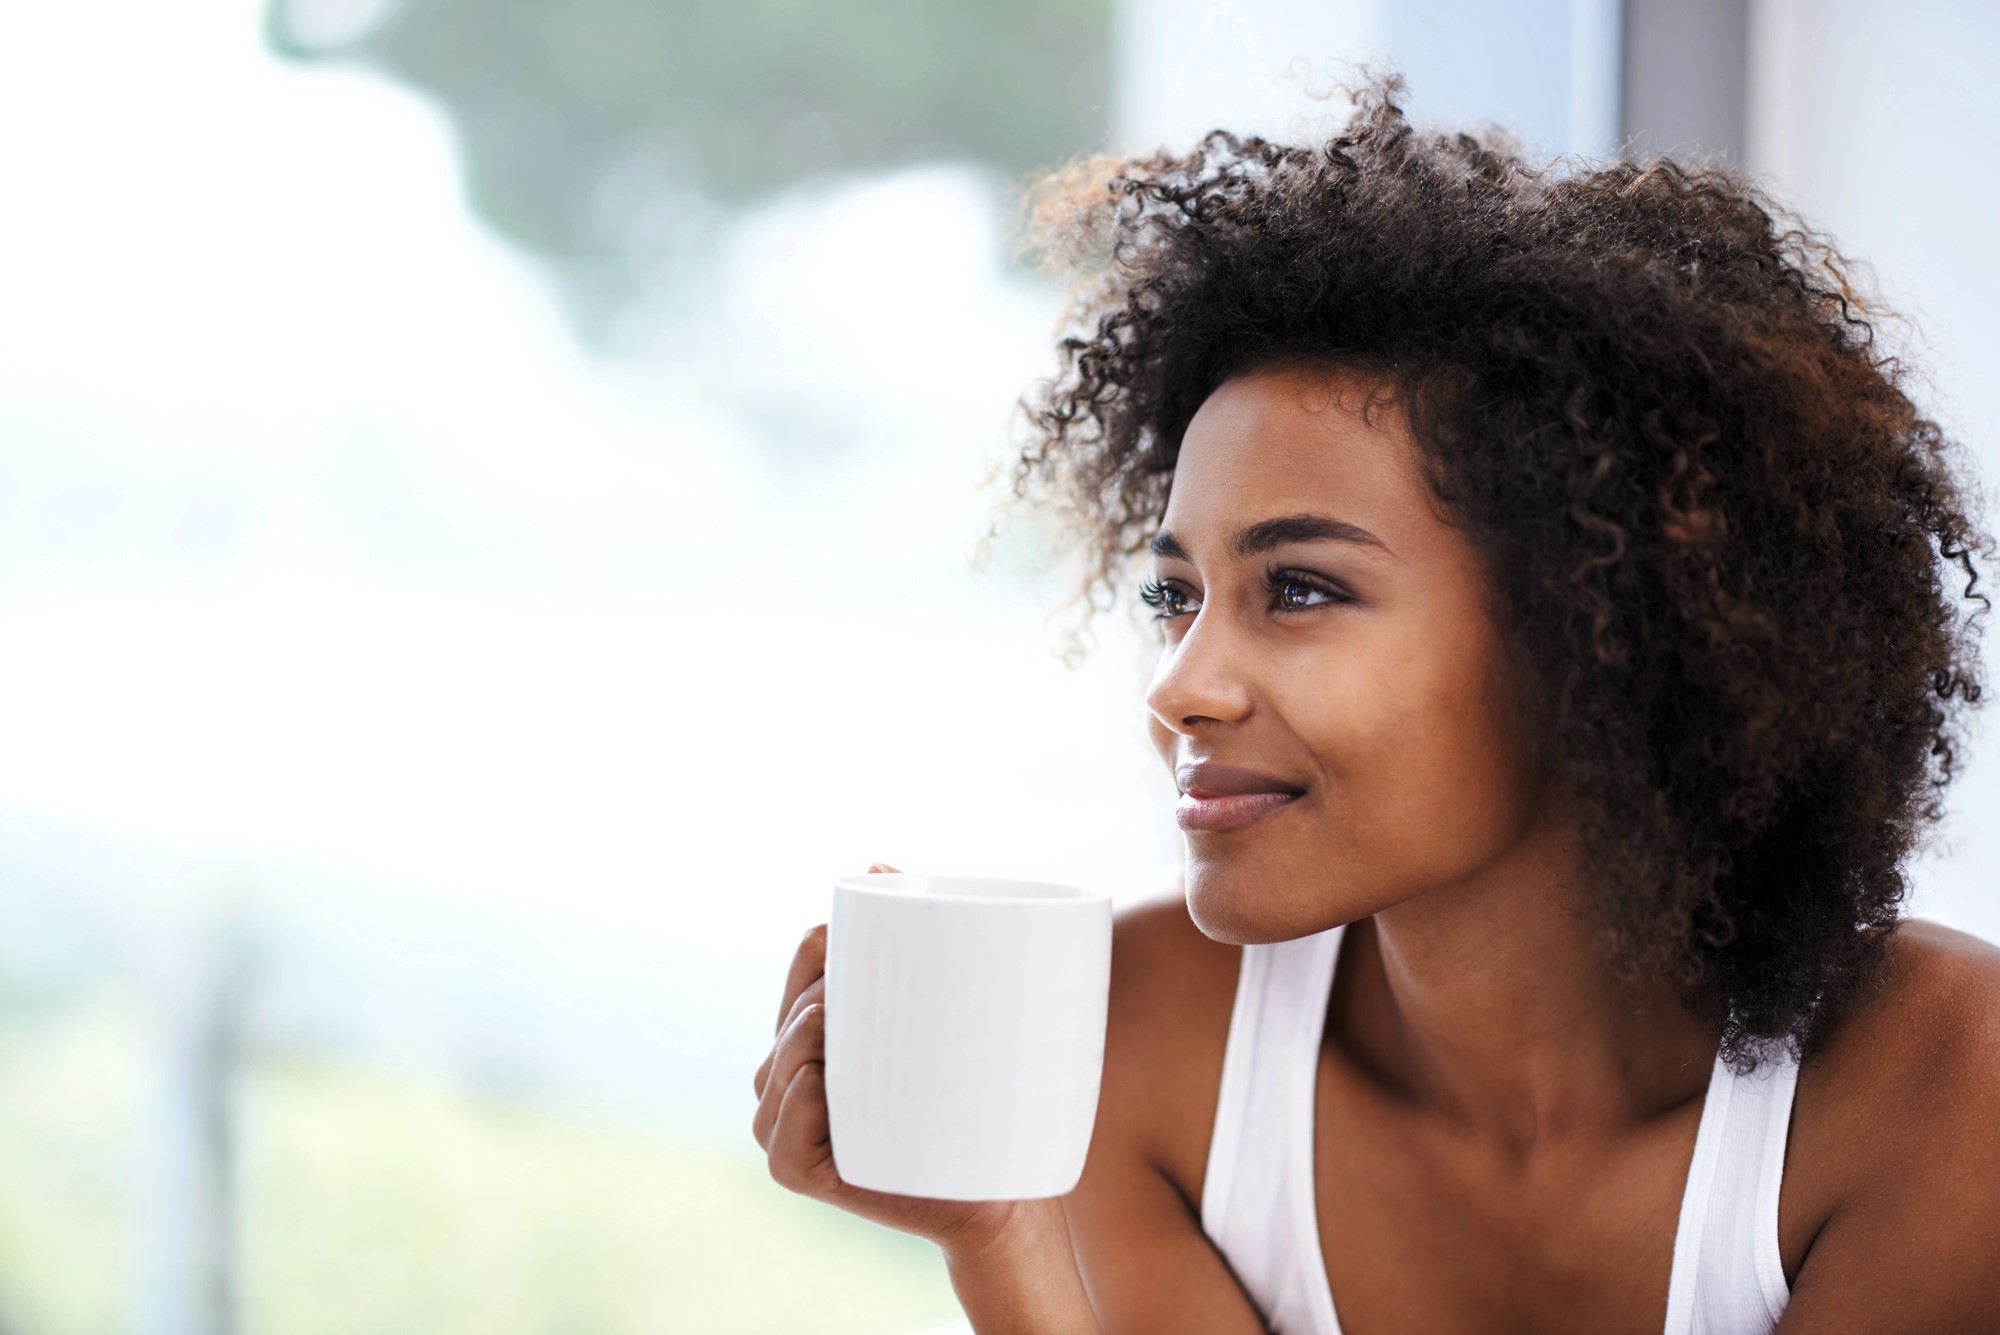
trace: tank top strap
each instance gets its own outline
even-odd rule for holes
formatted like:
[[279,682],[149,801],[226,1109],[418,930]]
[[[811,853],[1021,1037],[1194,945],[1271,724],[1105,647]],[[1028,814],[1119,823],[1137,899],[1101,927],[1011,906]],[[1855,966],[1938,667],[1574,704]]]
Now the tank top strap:
[[1778,1242],[1778,1203],[1798,1070],[1796,1057],[1788,1053],[1765,1059],[1755,1070],[1742,1075],[1717,1055],[1703,1107],[1676,1231],[1665,1335],[1769,1335],[1781,1317],[1789,1298]]
[[1326,1279],[1313,1198],[1313,1107],[1321,1042],[1342,929],[1337,927],[1307,937],[1243,946],[1201,1199],[1201,1223],[1271,1330],[1281,1335],[1340,1335]]

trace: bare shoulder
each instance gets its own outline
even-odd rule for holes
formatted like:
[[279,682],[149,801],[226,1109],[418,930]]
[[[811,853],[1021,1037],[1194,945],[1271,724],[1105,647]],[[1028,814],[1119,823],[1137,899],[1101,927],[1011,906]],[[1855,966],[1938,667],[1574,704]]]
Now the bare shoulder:
[[1928,1106],[1950,1090],[1990,1092],[2000,1068],[2000,947],[1964,932],[1919,918],[1899,923],[1889,939],[1881,968],[1830,1032],[1813,1064],[1841,1077],[1843,1084],[1886,1110],[1917,1097]]
[[1238,950],[1205,938],[1189,919],[1178,879],[1155,894],[1121,906],[1114,915],[1110,1006],[1098,1112],[1082,1177],[1063,1202],[1079,1267],[1100,1326],[1107,1332],[1200,1330],[1218,1335],[1256,1335],[1264,1326],[1220,1253],[1200,1226],[1198,1193],[1231,1007]]
[[[2000,947],[1939,924],[1912,918],[1895,927],[1881,967],[1800,1070],[1783,1212],[1791,1218],[1788,1270],[1803,1262],[1797,1295],[1806,1312],[1856,1310],[1878,1300],[1935,1304],[1940,1321],[1965,1303],[2000,1292]],[[1905,1283],[1920,1297],[1899,1294]]]
[[1240,959],[1240,948],[1209,939],[1191,920],[1178,876],[1156,893],[1121,906],[1114,916],[1111,997],[1106,1046],[1105,1096],[1117,1104],[1111,1111],[1191,1200],[1195,1199],[1206,1155]]
[[1926,1017],[1934,1025],[1943,1022],[1945,1035],[1991,1041],[2000,1036],[1994,1008],[2000,1005],[2000,946],[1965,932],[1922,919],[1909,919],[1900,924],[1891,938],[1883,1000],[1911,1009],[1911,1018]]
[[1121,990],[1128,1001],[1146,1004],[1173,1004],[1178,1000],[1204,1006],[1214,998],[1204,993],[1226,979],[1232,995],[1241,948],[1214,941],[1201,932],[1188,912],[1179,875],[1152,894],[1120,906],[1113,918],[1113,975],[1114,1005]]

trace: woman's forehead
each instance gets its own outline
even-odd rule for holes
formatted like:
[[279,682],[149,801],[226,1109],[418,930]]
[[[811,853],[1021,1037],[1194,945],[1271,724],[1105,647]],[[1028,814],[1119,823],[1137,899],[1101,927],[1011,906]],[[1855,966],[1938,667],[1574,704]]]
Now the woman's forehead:
[[1185,539],[1191,532],[1240,526],[1275,516],[1308,512],[1332,515],[1377,534],[1386,548],[1398,546],[1392,530],[1431,520],[1414,449],[1400,415],[1377,399],[1369,412],[1369,386],[1352,378],[1318,369],[1284,368],[1257,371],[1230,378],[1202,404],[1183,435],[1162,526]]

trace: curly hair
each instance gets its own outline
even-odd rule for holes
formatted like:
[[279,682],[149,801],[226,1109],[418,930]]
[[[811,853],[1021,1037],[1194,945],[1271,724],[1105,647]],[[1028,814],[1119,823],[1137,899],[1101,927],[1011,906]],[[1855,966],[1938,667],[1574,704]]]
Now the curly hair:
[[1402,80],[1390,75],[1355,89],[1355,114],[1330,142],[1295,146],[1214,130],[1188,153],[1081,161],[1037,183],[1031,239],[1047,264],[1080,277],[1055,373],[1022,400],[1030,435],[1011,465],[1013,500],[1051,513],[1086,558],[1079,599],[1101,611],[1160,522],[1184,432],[1201,402],[1230,375],[1285,362],[1359,376],[1393,401],[1419,448],[1428,485],[1485,563],[1494,619],[1524,664],[1540,757],[1572,797],[1606,965],[1624,979],[1669,978],[1690,1005],[1721,1004],[1725,1057],[1752,1066],[1776,1044],[1808,1054],[1878,965],[1907,889],[1904,868],[1958,768],[1965,709],[1979,700],[1977,556],[1992,560],[1959,446],[1913,404],[1904,361],[1877,348],[1876,326],[1891,314],[1859,289],[1856,266],[1736,172],[1711,164],[1529,159],[1503,131],[1420,133],[1397,105]]

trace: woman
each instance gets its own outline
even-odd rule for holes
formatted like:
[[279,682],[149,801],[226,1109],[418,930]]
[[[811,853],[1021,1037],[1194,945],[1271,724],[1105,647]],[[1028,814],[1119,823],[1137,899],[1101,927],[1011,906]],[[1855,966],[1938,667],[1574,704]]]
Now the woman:
[[1327,145],[1291,148],[1216,132],[1193,152],[1065,173],[1043,194],[1038,219],[1051,254],[1089,273],[1062,371],[1036,399],[1016,492],[1055,508],[1093,556],[1090,586],[1115,587],[1139,556],[1164,648],[1146,699],[1153,742],[1178,783],[1187,857],[1182,892],[1119,913],[1101,1105],[1082,1182],[1061,1200],[967,1204],[884,1196],[841,1184],[829,1159],[820,1069],[822,930],[796,956],[753,1128],[779,1183],[942,1245],[961,1301],[980,1332],[2000,1331],[2000,951],[1958,932],[1898,917],[1906,863],[1958,767],[1963,710],[1977,700],[1975,555],[1991,558],[1948,441],[1910,402],[1837,253],[1773,216],[1738,176],[1666,163],[1538,170],[1498,137],[1414,134],[1386,81],[1364,90],[1347,131]]

